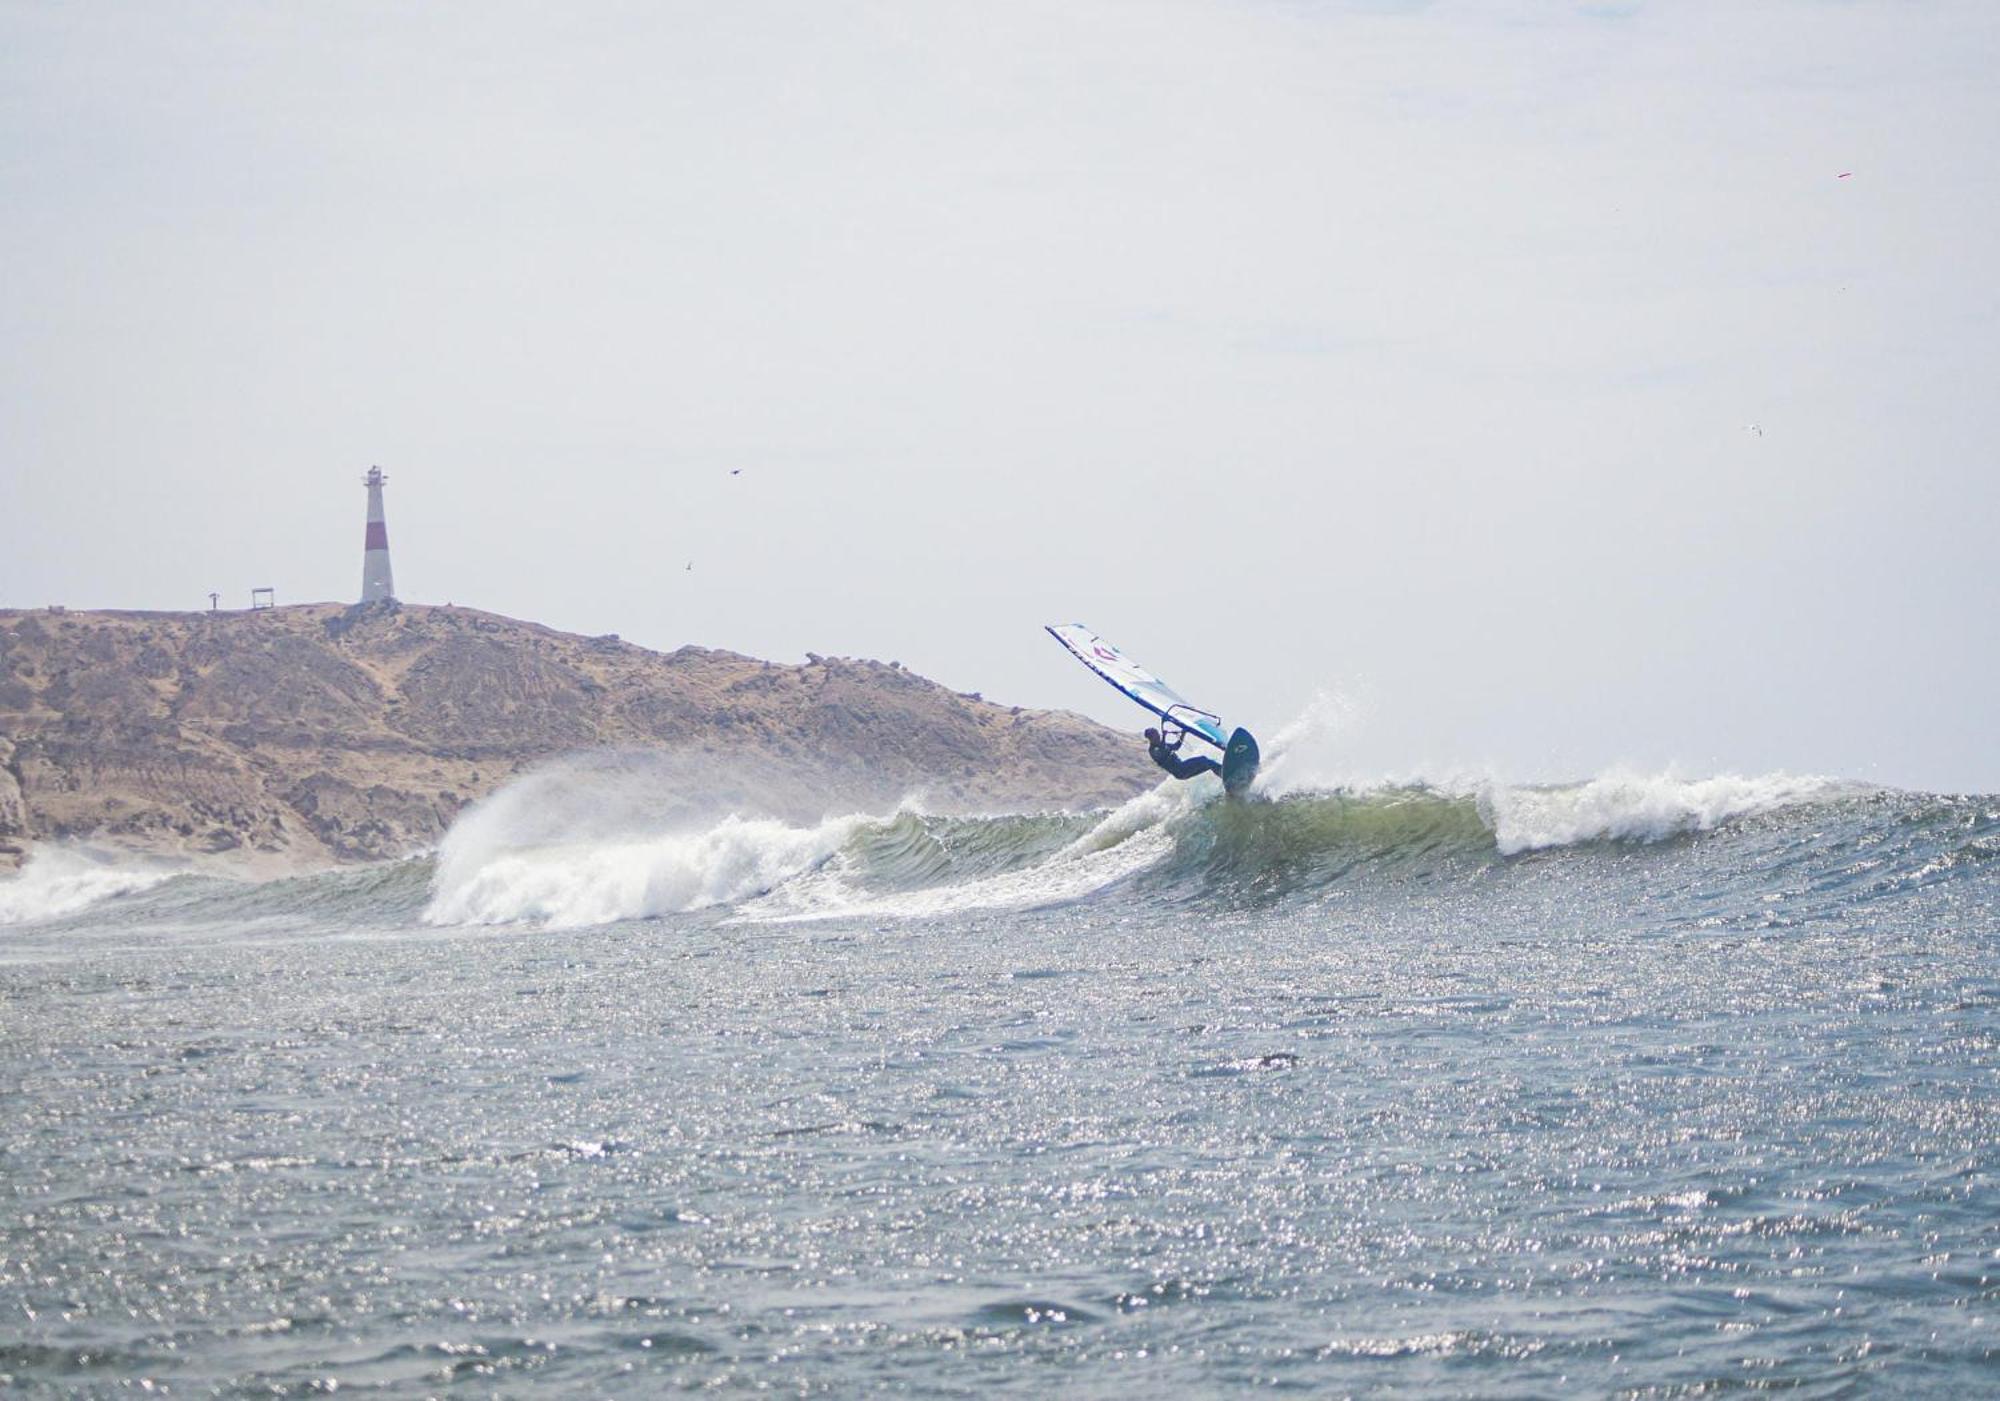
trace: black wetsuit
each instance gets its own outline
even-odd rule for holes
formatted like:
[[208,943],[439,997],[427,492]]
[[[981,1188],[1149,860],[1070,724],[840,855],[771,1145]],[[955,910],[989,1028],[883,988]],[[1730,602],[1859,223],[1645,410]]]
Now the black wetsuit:
[[1153,762],[1176,779],[1187,780],[1205,773],[1221,773],[1222,765],[1215,760],[1204,756],[1197,756],[1184,759],[1177,755],[1178,740],[1175,745],[1169,745],[1162,740],[1149,741],[1149,755]]

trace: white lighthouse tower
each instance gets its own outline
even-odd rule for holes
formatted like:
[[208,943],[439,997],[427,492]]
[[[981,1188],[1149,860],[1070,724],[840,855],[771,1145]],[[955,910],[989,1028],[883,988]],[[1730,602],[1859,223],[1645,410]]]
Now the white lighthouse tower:
[[387,478],[378,466],[371,466],[370,471],[363,480],[368,489],[368,501],[361,603],[393,599],[394,591],[383,502],[383,486]]

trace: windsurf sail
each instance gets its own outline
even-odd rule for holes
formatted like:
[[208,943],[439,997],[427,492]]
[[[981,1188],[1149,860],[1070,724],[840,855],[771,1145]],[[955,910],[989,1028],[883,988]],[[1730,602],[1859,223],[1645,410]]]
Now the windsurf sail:
[[1082,624],[1048,625],[1045,629],[1089,668],[1109,684],[1168,723],[1186,730],[1222,750],[1227,750],[1227,732],[1219,716],[1194,706],[1159,678]]

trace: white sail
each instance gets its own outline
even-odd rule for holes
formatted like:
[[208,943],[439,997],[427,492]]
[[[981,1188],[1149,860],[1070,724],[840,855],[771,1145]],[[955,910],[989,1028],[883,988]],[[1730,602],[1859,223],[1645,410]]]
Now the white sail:
[[1049,625],[1045,629],[1090,669],[1119,691],[1166,721],[1190,731],[1220,749],[1227,747],[1227,732],[1218,716],[1194,706],[1158,677],[1081,624]]

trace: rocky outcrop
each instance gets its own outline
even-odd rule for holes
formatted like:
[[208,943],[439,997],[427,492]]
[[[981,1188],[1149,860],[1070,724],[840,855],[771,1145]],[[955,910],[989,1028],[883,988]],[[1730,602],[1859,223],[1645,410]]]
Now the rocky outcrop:
[[0,612],[0,865],[16,864],[31,842],[81,837],[146,851],[328,862],[386,859],[434,844],[460,809],[521,771],[568,752],[634,749],[667,760],[659,772],[766,772],[765,805],[802,819],[919,793],[937,811],[1072,808],[1114,803],[1142,789],[1151,774],[1132,739],[1071,714],[1012,709],[948,690],[892,664],[819,657],[797,667],[692,646],[664,655],[611,638],[584,638],[474,610],[389,603],[350,607],[328,604],[214,614]]

